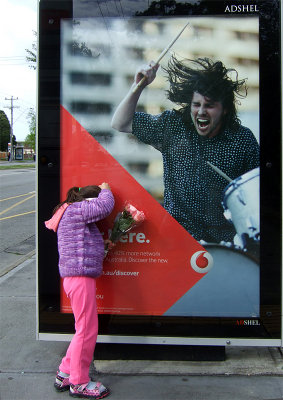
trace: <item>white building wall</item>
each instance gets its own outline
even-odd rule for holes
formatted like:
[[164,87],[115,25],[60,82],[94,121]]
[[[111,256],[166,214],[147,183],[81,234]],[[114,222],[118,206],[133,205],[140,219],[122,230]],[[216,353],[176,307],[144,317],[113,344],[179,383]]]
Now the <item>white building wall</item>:
[[[162,202],[163,185],[162,178],[162,163],[160,153],[149,146],[139,143],[130,135],[116,132],[111,127],[111,119],[116,107],[130,88],[137,67],[152,60],[156,60],[162,51],[185,25],[187,19],[181,18],[143,19],[139,18],[129,22],[124,19],[110,19],[82,20],[74,25],[70,22],[64,23],[62,31],[62,103],[93,136],[151,193]],[[206,57],[222,61],[227,68],[234,68],[238,71],[239,79],[248,78],[248,94],[239,107],[239,113],[244,125],[246,121],[259,139],[259,123],[258,119],[259,101],[259,73],[258,18],[254,17],[236,18],[212,17],[191,17],[189,26],[160,63],[165,67],[172,52],[179,58],[189,58]],[[147,112],[155,114],[174,106],[166,98],[164,91],[167,87],[165,75],[160,67],[156,80],[144,90],[138,105]],[[92,53],[92,57],[75,54],[71,49],[74,40],[80,44],[84,43]],[[106,74],[109,78],[109,84],[104,84],[99,80],[92,84],[84,82],[85,77],[93,74]],[[80,74],[81,80],[72,81],[72,75]],[[106,108],[105,112],[98,112],[101,107]]]

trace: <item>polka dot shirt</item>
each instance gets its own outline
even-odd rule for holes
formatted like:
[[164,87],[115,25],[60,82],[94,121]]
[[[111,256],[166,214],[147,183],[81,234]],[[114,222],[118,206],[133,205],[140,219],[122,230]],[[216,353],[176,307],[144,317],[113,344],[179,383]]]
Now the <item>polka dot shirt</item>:
[[212,138],[201,137],[194,129],[190,130],[184,123],[179,113],[172,109],[156,116],[144,113],[136,112],[133,119],[133,134],[141,141],[152,146],[161,152],[163,157],[164,179],[164,208],[197,240],[204,240],[208,242],[232,241],[236,233],[233,224],[226,220],[223,214],[224,209],[222,205],[225,189],[229,182],[212,169],[207,163],[207,160],[220,169],[233,180],[247,172],[259,166],[259,146],[255,137],[248,128],[240,126],[234,131],[226,130]]

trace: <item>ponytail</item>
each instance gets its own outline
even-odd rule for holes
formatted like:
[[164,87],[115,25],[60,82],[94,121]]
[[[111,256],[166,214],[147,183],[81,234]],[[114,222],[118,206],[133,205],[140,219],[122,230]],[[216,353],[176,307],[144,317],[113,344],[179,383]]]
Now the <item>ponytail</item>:
[[93,185],[88,185],[90,186],[81,187],[77,187],[77,186],[73,187],[68,190],[66,200],[60,203],[55,207],[53,211],[53,216],[57,210],[65,203],[71,204],[75,202],[79,202],[82,201],[87,198],[93,198],[98,197],[99,193],[100,193],[101,189],[99,186]]

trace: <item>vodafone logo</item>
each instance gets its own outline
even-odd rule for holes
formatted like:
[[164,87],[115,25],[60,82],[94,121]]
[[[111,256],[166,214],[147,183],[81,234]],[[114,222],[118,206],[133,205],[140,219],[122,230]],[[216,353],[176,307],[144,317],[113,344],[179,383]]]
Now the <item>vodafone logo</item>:
[[209,253],[205,251],[198,251],[192,255],[190,262],[193,269],[197,272],[202,274],[208,272],[213,266],[213,259],[210,253]]

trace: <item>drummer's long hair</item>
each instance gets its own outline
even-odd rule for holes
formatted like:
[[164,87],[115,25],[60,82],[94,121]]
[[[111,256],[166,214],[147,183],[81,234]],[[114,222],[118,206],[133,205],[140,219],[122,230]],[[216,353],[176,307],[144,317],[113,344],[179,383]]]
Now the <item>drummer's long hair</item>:
[[[241,122],[237,115],[236,105],[240,103],[239,98],[245,98],[247,94],[246,79],[238,80],[238,72],[234,69],[227,69],[220,60],[215,62],[208,58],[199,58],[195,60],[185,59],[180,61],[173,55],[170,59],[167,68],[162,68],[168,73],[168,80],[170,84],[170,88],[167,92],[168,99],[182,107],[178,110],[181,114],[185,123],[191,126],[190,108],[194,92],[197,92],[203,96],[210,98],[211,100],[221,102],[226,112],[223,123],[224,128],[232,128],[239,125]],[[231,75],[236,75],[233,81]]]

